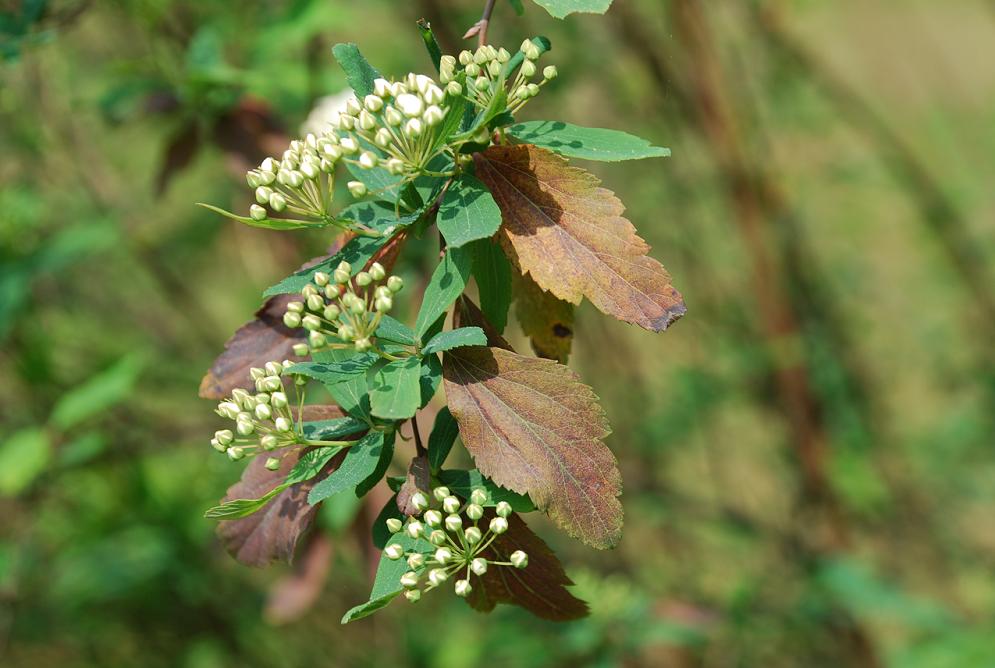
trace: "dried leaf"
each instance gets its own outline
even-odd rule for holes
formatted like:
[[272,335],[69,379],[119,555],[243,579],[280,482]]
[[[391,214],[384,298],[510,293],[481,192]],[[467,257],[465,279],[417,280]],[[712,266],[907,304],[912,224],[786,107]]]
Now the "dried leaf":
[[592,389],[582,383],[569,368],[552,361],[521,356],[500,348],[468,347],[447,352],[444,359],[445,389],[449,408],[459,424],[460,437],[482,473],[501,486],[530,496],[537,508],[544,511],[572,536],[600,549],[614,546],[621,535],[622,507],[617,497],[621,492],[621,477],[613,454],[601,441],[611,430]]
[[[280,493],[258,512],[243,518],[220,522],[217,531],[228,551],[239,561],[247,565],[261,567],[277,560],[291,561],[298,538],[310,527],[317,509],[307,503],[307,495],[319,478],[312,479],[293,485]],[[266,457],[256,457],[247,466],[240,481],[229,488],[221,503],[239,499],[251,499],[261,497],[282,483],[300,458],[301,452],[286,455],[279,470],[271,471],[265,467]],[[324,472],[336,470],[344,456],[343,452],[325,465]]]
[[429,464],[427,456],[421,454],[411,460],[405,481],[399,490],[396,499],[397,506],[404,515],[414,515],[418,510],[411,504],[411,498],[419,490],[427,495],[431,487],[431,477]]
[[316,531],[313,535],[296,564],[293,573],[278,580],[269,592],[263,614],[267,622],[274,625],[283,625],[297,620],[310,610],[320,596],[330,570],[333,546],[326,534]]
[[[473,589],[467,600],[472,607],[483,612],[489,612],[499,603],[518,605],[544,619],[559,621],[575,620],[585,616],[589,613],[587,604],[570,593],[565,587],[573,584],[557,558],[541,538],[531,531],[519,516],[514,514],[509,517],[509,530],[498,537],[482,555],[489,560],[507,562],[514,551],[523,550],[528,556],[528,566],[523,569],[501,566],[493,566],[482,576],[471,575],[470,581]],[[484,525],[495,515],[489,509],[483,519]]]
[[658,262],[646,255],[650,248],[636,233],[630,222],[622,216],[625,207],[611,191],[600,187],[598,179],[584,170],[570,166],[564,158],[532,145],[496,146],[475,155],[478,176],[489,188],[502,211],[503,224],[498,236],[508,256],[522,273],[528,273],[540,287],[562,300],[578,305],[585,296],[602,312],[653,331],[662,331],[686,312],[682,297],[672,285],[670,276]]
[[516,314],[523,331],[530,339],[533,349],[537,356],[566,364],[570,354],[574,330],[574,305],[558,299],[549,292],[543,290],[528,276],[517,275],[514,280],[516,301]]

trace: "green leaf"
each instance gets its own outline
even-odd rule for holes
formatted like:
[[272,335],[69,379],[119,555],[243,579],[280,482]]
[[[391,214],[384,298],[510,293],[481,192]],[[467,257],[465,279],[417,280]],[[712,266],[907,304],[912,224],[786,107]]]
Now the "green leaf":
[[582,127],[559,121],[530,121],[511,126],[507,131],[521,143],[533,144],[571,158],[610,162],[658,157],[670,157],[670,149],[653,146],[648,141],[624,132],[614,130]]
[[422,351],[426,355],[445,351],[464,346],[487,346],[487,339],[482,329],[478,327],[465,327],[441,333],[432,338]]
[[332,496],[347,490],[353,490],[374,473],[379,465],[385,442],[385,436],[383,432],[377,431],[371,431],[358,442],[348,448],[348,452],[340,467],[334,471],[326,478],[315,484],[308,495],[308,501],[309,505],[315,505]]
[[417,26],[435,70],[439,72],[442,55],[442,50],[433,32],[429,23],[423,19],[418,19]]
[[469,497],[474,488],[483,488],[487,493],[487,499],[483,506],[496,506],[498,502],[504,501],[510,504],[515,512],[524,513],[536,510],[535,506],[527,495],[517,493],[499,486],[481,474],[479,470],[444,470],[439,472],[438,476],[441,483],[449,488],[455,494],[465,499]]
[[[370,403],[368,395],[368,385],[366,374],[358,374],[332,384],[325,385],[326,389],[337,404],[352,417],[364,420],[370,419]],[[312,361],[319,363],[336,363],[344,361],[352,357],[355,353],[345,350],[329,350],[312,353]]]
[[362,98],[374,92],[374,80],[381,77],[380,73],[369,63],[361,53],[357,45],[353,43],[340,43],[333,46],[333,55],[346,74],[347,83],[354,90],[358,97]]
[[451,185],[444,196],[436,221],[439,229],[450,247],[459,247],[472,241],[492,237],[501,225],[501,212],[493,197],[484,185],[472,175],[464,174]]
[[590,13],[603,14],[607,11],[613,0],[533,0],[542,7],[552,16],[559,19],[563,19],[568,15],[574,13]]
[[470,253],[458,248],[450,248],[435,271],[425,291],[415,326],[415,333],[420,339],[433,324],[447,311],[449,307],[464,290],[468,279],[472,262]]
[[[389,241],[391,237],[371,237],[359,236],[348,242],[340,252],[315,265],[291,275],[265,291],[264,296],[298,292],[311,281],[315,272],[331,273],[343,260],[351,264],[353,275],[359,273],[375,253]],[[341,217],[360,223],[381,232],[392,225],[400,230],[416,221],[421,213],[403,214],[398,219],[393,205],[385,202],[360,202],[349,207],[341,213]]]
[[472,271],[477,284],[482,312],[499,333],[503,332],[507,324],[508,314],[512,298],[512,271],[510,263],[498,243],[488,239],[480,239],[469,246],[473,257]]
[[422,358],[422,364],[420,378],[421,397],[420,408],[424,408],[429,403],[436,393],[442,378],[442,365],[438,357],[433,355],[430,355]]
[[35,479],[43,472],[50,462],[52,453],[50,440],[46,432],[39,428],[28,428],[14,433],[0,445],[0,495],[11,496],[18,494],[28,488]]
[[337,440],[364,430],[368,427],[366,423],[351,417],[344,417],[335,419],[306,422],[302,424],[304,437],[309,440]]
[[384,435],[384,444],[381,450],[380,456],[376,466],[373,472],[365,478],[356,486],[355,493],[356,497],[363,497],[383,478],[393,458],[394,453],[395,433],[393,430]]
[[448,456],[459,434],[458,425],[447,407],[443,407],[437,415],[433,428],[429,437],[427,446],[429,463],[433,474],[438,472]]
[[255,499],[235,499],[211,508],[204,513],[204,517],[208,519],[229,520],[244,518],[257,512],[276,496],[288,488],[290,484],[281,484],[263,496]]
[[524,15],[525,10],[523,5],[522,0],[509,0],[509,4],[510,4],[518,17]]
[[376,338],[382,341],[394,343],[413,347],[416,343],[415,333],[411,328],[390,316],[383,315],[375,333]]
[[[392,560],[382,555],[368,602],[354,607],[343,616],[341,623],[343,624],[363,618],[381,609],[403,591],[400,581],[401,576],[409,570],[405,559]],[[406,552],[413,551],[418,551],[427,555],[431,553],[430,545],[422,539],[413,539],[402,533],[393,535],[390,543],[400,544]],[[421,572],[424,567],[415,572]]]
[[204,203],[197,203],[197,205],[223,216],[254,227],[265,229],[280,231],[284,231],[306,229],[317,229],[325,227],[330,223],[326,223],[315,221],[308,221],[296,219],[270,218],[259,220],[245,216],[241,216],[215,206]]
[[343,447],[334,446],[330,447],[309,447],[296,463],[288,475],[285,482],[288,486],[309,480],[318,475],[326,464],[337,454],[342,451]]
[[50,424],[61,430],[68,430],[88,418],[101,414],[127,398],[134,387],[144,366],[143,356],[133,354],[124,357],[107,369],[93,376],[82,384],[64,394],[55,406],[50,417]]
[[421,362],[419,357],[413,356],[401,360],[393,361],[383,366],[374,374],[370,389],[370,401],[372,414],[377,417],[396,420],[405,419],[414,415],[420,404],[421,392],[420,388]]
[[330,362],[301,362],[293,365],[285,372],[289,374],[302,375],[317,380],[326,385],[331,385],[352,380],[358,375],[364,374],[379,358],[376,354],[368,352],[353,355],[340,361]]

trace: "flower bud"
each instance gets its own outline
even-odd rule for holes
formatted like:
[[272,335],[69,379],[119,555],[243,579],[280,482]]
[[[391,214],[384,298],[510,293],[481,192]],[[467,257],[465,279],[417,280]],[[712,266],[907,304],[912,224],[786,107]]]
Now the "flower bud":
[[418,117],[424,112],[424,101],[419,97],[410,93],[406,93],[399,96],[396,101],[397,106],[404,115],[410,118]]
[[244,457],[244,451],[242,447],[237,446],[233,446],[228,448],[226,452],[229,458],[233,461],[238,461]]
[[388,106],[384,112],[384,118],[388,124],[395,127],[400,125],[403,121],[404,117],[398,110],[391,106]]
[[435,551],[434,556],[435,560],[441,564],[444,565],[451,560],[453,556],[452,552],[449,548],[445,547],[440,547]]
[[274,392],[271,396],[271,403],[274,408],[282,408],[288,406],[288,400],[286,394],[281,391],[279,392]]
[[279,439],[275,436],[271,434],[268,434],[263,436],[260,440],[260,444],[264,449],[269,451],[276,449],[279,445]]
[[330,277],[327,273],[319,271],[314,274],[312,278],[314,282],[317,286],[322,287],[326,286],[330,282]]
[[360,155],[359,160],[360,167],[364,169],[373,169],[378,165],[379,159],[375,154],[367,150]]
[[418,552],[414,552],[407,557],[407,563],[410,569],[415,570],[420,568],[424,566],[425,560],[424,555]]
[[397,518],[388,518],[386,521],[386,525],[390,533],[396,533],[400,531],[403,526],[401,520]]
[[404,548],[398,542],[387,546],[384,551],[384,554],[388,559],[395,560],[401,559],[404,555]]
[[218,411],[221,415],[230,419],[235,419],[241,409],[236,403],[228,401],[220,403],[218,407]]
[[[398,158],[389,158],[385,164],[387,171],[393,175],[401,175],[404,171],[405,165],[404,161]],[[385,236],[388,236],[385,232]]]
[[301,164],[300,171],[304,177],[310,180],[313,180],[319,176],[319,164],[309,161]]
[[423,119],[427,126],[432,127],[442,122],[444,115],[441,109],[437,105],[432,105],[424,112]]
[[462,527],[462,521],[459,515],[451,514],[446,517],[445,521],[445,525],[446,529],[450,532],[458,532]]
[[502,63],[507,63],[511,58],[511,54],[503,46],[497,51],[497,60]]
[[275,471],[279,469],[281,464],[281,459],[274,457],[268,457],[265,462],[265,468],[271,471]]
[[378,95],[366,95],[363,102],[365,109],[371,112],[379,112],[383,107],[383,99]]
[[473,55],[469,50],[461,51],[458,57],[459,63],[464,66],[469,65],[473,59]]
[[510,555],[509,560],[516,568],[522,569],[527,567],[528,563],[528,555],[523,551],[517,550]]
[[465,71],[467,75],[468,79],[475,78],[479,76],[481,72],[481,69],[479,65],[475,63],[471,63],[466,66]]
[[540,91],[539,85],[532,83],[526,85],[530,96],[534,97],[538,95]]
[[550,80],[554,79],[558,76],[558,72],[556,66],[551,65],[544,68],[543,72],[543,76],[545,80]]
[[305,306],[303,302],[298,301],[294,301],[287,304],[287,311],[297,313],[303,313]]
[[444,511],[451,514],[458,513],[461,504],[458,498],[454,496],[448,496],[443,499],[442,504]]
[[279,376],[267,376],[263,382],[265,391],[270,392],[276,392],[283,389],[283,385]]
[[358,142],[352,136],[348,136],[340,140],[340,147],[345,154],[353,154],[359,151],[360,149]]
[[312,311],[318,311],[322,310],[325,304],[324,300],[321,295],[315,294],[309,296],[307,300],[307,308]]
[[327,299],[336,299],[340,296],[343,289],[341,285],[335,283],[331,283],[325,287],[324,292]]
[[390,276],[387,281],[387,286],[390,291],[395,294],[400,291],[403,287],[403,280],[398,276]]
[[478,90],[486,90],[490,88],[490,83],[488,79],[483,76],[478,76],[474,81],[474,87]]
[[300,327],[302,322],[302,319],[299,313],[289,311],[284,314],[283,321],[287,327],[292,329]]
[[239,434],[243,436],[248,436],[254,433],[255,429],[254,424],[250,421],[239,421],[237,424],[236,429]]
[[367,193],[367,188],[365,184],[359,181],[351,181],[347,183],[347,187],[351,195],[355,198],[359,198],[364,197]]
[[447,540],[445,533],[441,530],[437,529],[432,531],[429,535],[428,539],[431,544],[438,546],[446,544]]
[[262,184],[259,173],[254,171],[250,171],[246,173],[246,178],[248,185],[252,188],[256,188]]
[[422,536],[424,532],[424,528],[420,521],[415,520],[411,520],[407,525],[405,529],[408,536],[414,539],[418,538]]
[[329,304],[324,308],[323,312],[323,316],[326,320],[333,321],[337,319],[340,314],[340,310],[338,306],[334,304]]
[[429,581],[433,586],[438,586],[445,582],[448,578],[448,574],[442,568],[435,568],[430,571],[428,575]]
[[410,138],[416,138],[422,135],[424,127],[422,121],[417,118],[412,118],[405,124],[404,131],[405,135]]
[[455,586],[455,592],[458,596],[462,597],[466,597],[472,592],[472,587],[469,581],[465,579],[461,579],[456,581]]
[[348,308],[349,312],[355,315],[362,315],[366,310],[366,305],[364,301],[360,299],[356,299],[350,303]]
[[308,355],[310,351],[307,344],[303,343],[293,344],[292,350],[293,354],[298,357],[304,357]]
[[294,171],[290,172],[289,179],[289,185],[294,188],[299,188],[303,185],[304,179],[304,175],[299,171]]
[[265,404],[258,404],[255,408],[255,414],[257,419],[262,420],[269,420],[272,416],[272,412],[269,406]]
[[219,442],[217,437],[210,439],[210,444],[212,448],[219,452],[226,452],[228,446]]
[[433,491],[433,495],[436,500],[441,502],[448,496],[450,496],[450,491],[448,487],[442,486],[438,486]]
[[475,527],[468,527],[465,532],[465,538],[468,544],[475,545],[480,542],[482,538],[482,534],[479,528]]
[[337,333],[337,337],[345,341],[351,341],[356,337],[356,333],[353,327],[347,324],[342,324],[338,329]]
[[486,503],[488,496],[486,490],[479,487],[472,490],[470,497],[471,503],[481,505]]
[[479,576],[483,575],[487,572],[488,562],[484,559],[479,557],[475,558],[471,561],[470,568],[473,573]]
[[371,340],[367,337],[363,337],[355,341],[354,347],[357,352],[365,352],[372,349],[373,345]]
[[442,524],[443,520],[442,514],[436,510],[432,509],[430,510],[426,510],[423,517],[425,521],[429,526],[434,528],[438,527]]
[[376,312],[384,313],[390,311],[393,305],[391,297],[381,297],[376,299],[374,304]]
[[393,137],[390,131],[385,128],[380,128],[376,133],[374,137],[374,141],[376,145],[382,148],[388,147],[393,142]]
[[413,571],[410,571],[403,574],[400,579],[400,583],[403,587],[410,589],[417,587],[419,579],[418,574]]
[[378,262],[373,262],[370,266],[368,271],[370,275],[374,281],[378,281],[382,280],[385,276],[385,270],[383,266]]
[[489,530],[498,535],[505,533],[508,529],[508,520],[502,517],[495,517],[489,522]]
[[361,271],[356,275],[355,280],[357,285],[361,287],[365,287],[371,284],[373,280],[371,275],[365,271]]
[[260,186],[255,190],[255,194],[256,202],[261,205],[264,205],[268,203],[270,195],[273,193],[272,189],[266,186]]
[[467,507],[466,512],[467,516],[472,520],[479,520],[483,515],[483,510],[482,506],[475,504],[471,504]]
[[282,194],[275,192],[269,196],[269,204],[272,209],[277,212],[283,212],[287,206],[286,198]]
[[415,589],[409,589],[404,592],[405,598],[410,602],[414,603],[419,601],[422,594],[421,590]]
[[498,77],[502,69],[502,65],[499,61],[495,60],[489,63],[487,67],[489,74],[493,77]]
[[265,208],[257,204],[253,204],[250,208],[250,216],[253,220],[260,221],[265,220],[268,215]]
[[412,495],[411,499],[411,503],[419,512],[423,511],[428,507],[429,503],[428,499],[424,493],[419,491]]
[[255,404],[254,400],[248,392],[241,388],[237,388],[232,391],[232,400],[243,407],[252,408]]
[[333,279],[336,283],[340,284],[344,284],[348,282],[351,278],[351,274],[348,270],[343,270],[341,267],[333,271]]
[[506,518],[512,513],[512,508],[509,503],[504,501],[499,501],[496,507],[496,512],[498,516]]
[[302,326],[306,329],[310,331],[315,331],[321,328],[321,323],[320,318],[313,314],[308,314],[303,317],[301,321]]
[[290,420],[285,417],[278,417],[274,422],[277,431],[286,433],[291,431],[293,426]]
[[305,298],[312,296],[310,295],[319,294],[316,286],[312,284],[308,283],[302,288],[301,293]]
[[215,432],[215,439],[222,445],[226,446],[232,442],[234,436],[232,430],[220,430]]
[[531,78],[535,75],[537,68],[534,62],[529,60],[525,60],[522,64],[520,69],[523,76],[527,78]]
[[378,78],[374,80],[374,94],[379,97],[382,98],[390,94],[391,86],[390,82],[382,78]]
[[[321,349],[327,345],[327,339],[323,333],[316,331],[311,331],[308,336],[308,344],[311,349]],[[307,381],[302,377],[298,377],[296,380],[297,384],[303,384]]]

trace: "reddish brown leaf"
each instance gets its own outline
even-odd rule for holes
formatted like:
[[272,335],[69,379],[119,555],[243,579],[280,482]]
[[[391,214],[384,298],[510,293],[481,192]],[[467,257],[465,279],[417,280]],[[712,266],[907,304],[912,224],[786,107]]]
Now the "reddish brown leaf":
[[622,508],[617,496],[621,493],[621,477],[613,454],[601,441],[611,430],[592,390],[581,382],[569,368],[552,361],[521,356],[501,348],[465,347],[446,352],[444,360],[444,380],[448,405],[459,426],[460,436],[480,471],[496,483],[520,493],[525,493],[570,535],[598,548],[614,547],[621,534]]
[[397,508],[405,515],[413,515],[418,511],[411,502],[412,496],[418,491],[428,494],[431,488],[431,477],[430,468],[427,456],[421,455],[411,459],[405,482],[401,486],[397,494]]
[[[471,575],[470,581],[473,589],[468,599],[470,605],[480,611],[489,612],[499,603],[517,604],[541,618],[557,621],[564,621],[578,619],[587,615],[589,611],[586,603],[571,594],[565,587],[573,584],[566,574],[558,559],[543,541],[515,514],[509,518],[509,530],[497,538],[482,555],[489,560],[507,562],[514,551],[522,549],[528,556],[528,566],[523,569],[501,566],[491,566],[483,576]],[[484,517],[484,525],[495,515],[489,510]]]
[[475,155],[477,175],[488,187],[502,211],[503,224],[498,236],[507,254],[523,273],[529,273],[536,283],[559,299],[578,305],[584,296],[603,312],[653,331],[662,331],[686,312],[682,297],[672,285],[670,276],[658,262],[646,255],[649,248],[623,216],[624,206],[613,193],[601,187],[598,179],[586,171],[570,166],[564,158],[532,145],[511,146],[495,146]]
[[[318,506],[308,505],[307,495],[315,483],[337,468],[345,455],[345,451],[333,458],[325,467],[322,474],[308,481],[291,486],[276,496],[259,511],[244,518],[220,521],[217,531],[228,551],[239,561],[247,565],[261,567],[277,560],[291,561],[298,538],[310,527]],[[245,467],[241,480],[229,488],[221,503],[237,499],[255,499],[261,497],[283,483],[290,471],[299,459],[299,452],[284,456],[281,468],[272,472],[265,467],[266,457],[256,457]]]
[[302,417],[305,422],[329,420],[346,417],[346,413],[339,407],[335,405],[304,405]]
[[457,307],[454,314],[454,328],[475,326],[480,327],[484,332],[489,346],[512,351],[512,347],[501,335],[487,319],[477,305],[464,295],[457,300]]
[[276,625],[283,625],[297,620],[310,610],[320,596],[330,570],[333,546],[328,537],[323,532],[315,531],[295,566],[293,573],[278,580],[269,592],[263,614],[267,622]]
[[574,330],[574,305],[557,298],[541,288],[527,275],[516,275],[513,280],[515,291],[516,314],[523,331],[530,339],[533,350],[539,357],[550,359],[566,364],[570,354]]

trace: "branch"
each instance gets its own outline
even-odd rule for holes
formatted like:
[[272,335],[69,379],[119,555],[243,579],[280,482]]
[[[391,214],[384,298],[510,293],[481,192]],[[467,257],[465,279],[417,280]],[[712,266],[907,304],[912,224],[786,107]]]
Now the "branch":
[[487,0],[483,12],[481,19],[476,23],[464,34],[463,39],[469,39],[475,36],[478,36],[478,46],[484,46],[487,42],[487,33],[490,21],[494,8],[496,0]]

